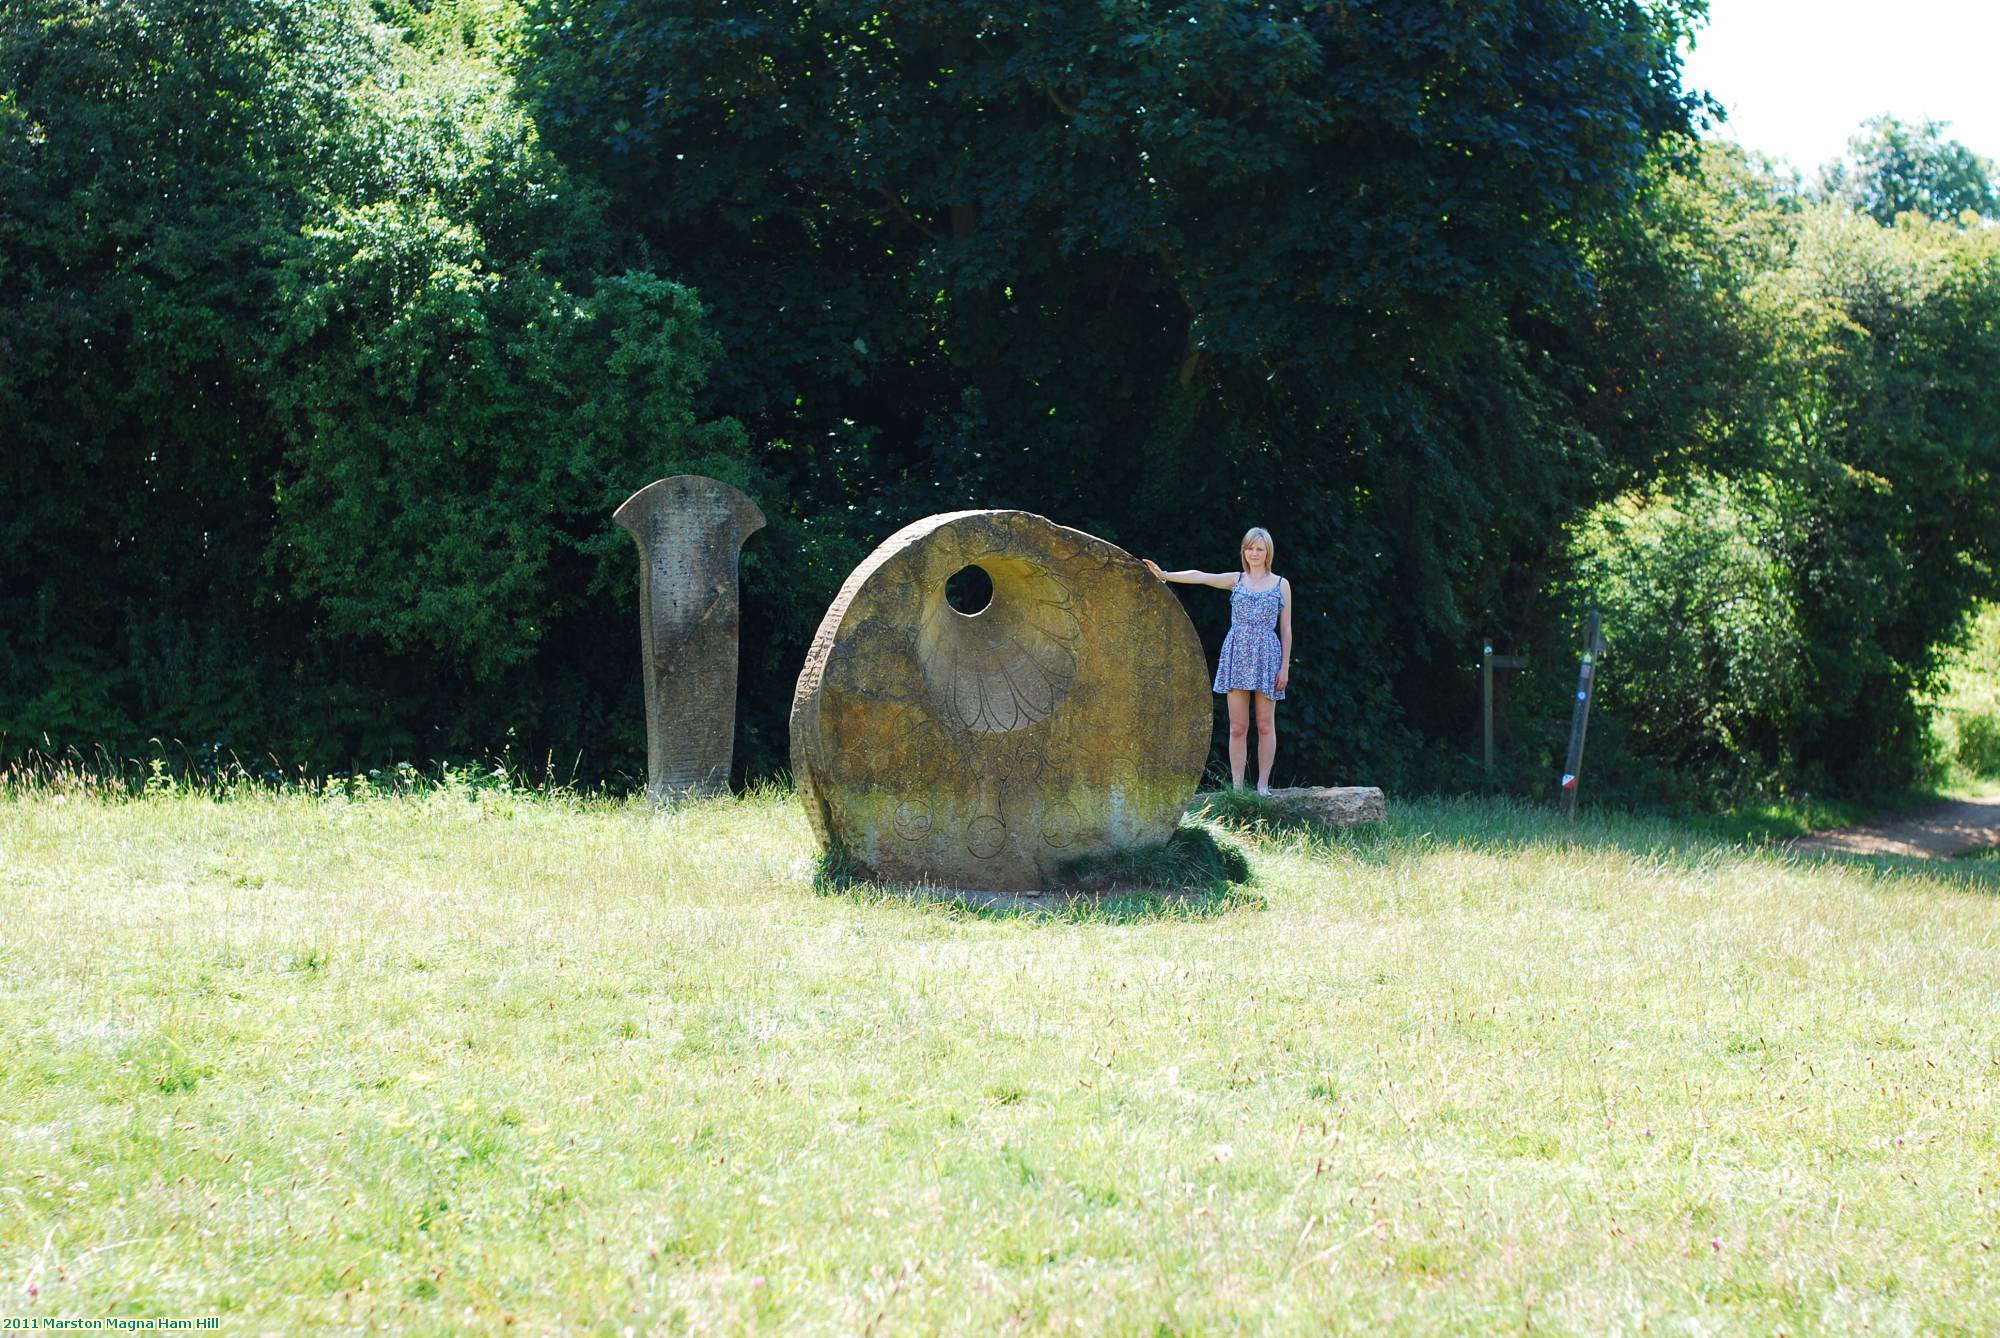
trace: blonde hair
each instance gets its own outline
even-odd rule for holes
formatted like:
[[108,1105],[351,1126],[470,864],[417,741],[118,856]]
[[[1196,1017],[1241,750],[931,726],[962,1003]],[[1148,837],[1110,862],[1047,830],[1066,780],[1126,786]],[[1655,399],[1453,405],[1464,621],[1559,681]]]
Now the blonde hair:
[[1239,545],[1239,564],[1243,570],[1247,572],[1247,566],[1242,566],[1242,551],[1253,540],[1260,540],[1266,548],[1266,570],[1274,573],[1275,563],[1275,543],[1269,531],[1258,525],[1246,531]]

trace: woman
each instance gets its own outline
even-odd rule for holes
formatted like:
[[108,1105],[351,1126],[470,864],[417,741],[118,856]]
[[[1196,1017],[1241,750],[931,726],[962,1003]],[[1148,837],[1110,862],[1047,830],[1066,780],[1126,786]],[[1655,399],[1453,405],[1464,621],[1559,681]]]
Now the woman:
[[1230,734],[1228,748],[1233,787],[1242,788],[1247,759],[1247,736],[1253,697],[1255,702],[1258,739],[1258,794],[1267,794],[1276,747],[1275,704],[1285,696],[1292,643],[1292,592],[1288,581],[1273,574],[1274,542],[1268,530],[1255,526],[1246,532],[1240,546],[1240,570],[1235,573],[1211,573],[1193,570],[1163,571],[1152,559],[1144,559],[1147,569],[1166,582],[1204,585],[1231,590],[1232,626],[1222,645],[1212,690],[1227,697]]

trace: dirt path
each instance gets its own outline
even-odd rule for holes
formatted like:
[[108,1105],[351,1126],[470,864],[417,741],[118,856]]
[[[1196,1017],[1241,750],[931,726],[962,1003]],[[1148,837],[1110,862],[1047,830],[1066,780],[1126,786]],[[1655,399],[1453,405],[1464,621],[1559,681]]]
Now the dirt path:
[[1943,858],[1982,848],[2000,846],[2000,795],[1947,803],[1904,813],[1887,815],[1859,825],[1795,838],[1790,844],[1795,850],[1862,855],[1897,855],[1924,858]]

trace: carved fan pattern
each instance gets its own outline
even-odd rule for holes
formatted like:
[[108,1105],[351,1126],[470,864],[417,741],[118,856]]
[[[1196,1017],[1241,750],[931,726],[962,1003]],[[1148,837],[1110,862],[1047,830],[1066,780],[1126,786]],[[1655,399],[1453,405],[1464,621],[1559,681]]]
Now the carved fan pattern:
[[1069,689],[1077,673],[1077,643],[1082,631],[1070,589],[1043,566],[1020,559],[988,559],[981,562],[995,581],[993,601],[983,612],[970,616],[955,612],[941,596],[931,601],[918,653],[925,678],[945,719],[974,734],[1006,733],[1048,719]]

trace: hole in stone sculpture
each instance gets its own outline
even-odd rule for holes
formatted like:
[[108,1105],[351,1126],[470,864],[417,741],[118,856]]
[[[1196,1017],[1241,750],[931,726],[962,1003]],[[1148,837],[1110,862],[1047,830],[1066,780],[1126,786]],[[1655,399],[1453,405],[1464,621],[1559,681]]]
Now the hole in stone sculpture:
[[990,606],[994,589],[991,575],[979,565],[967,565],[948,578],[945,588],[945,599],[955,612],[965,616],[978,615]]

